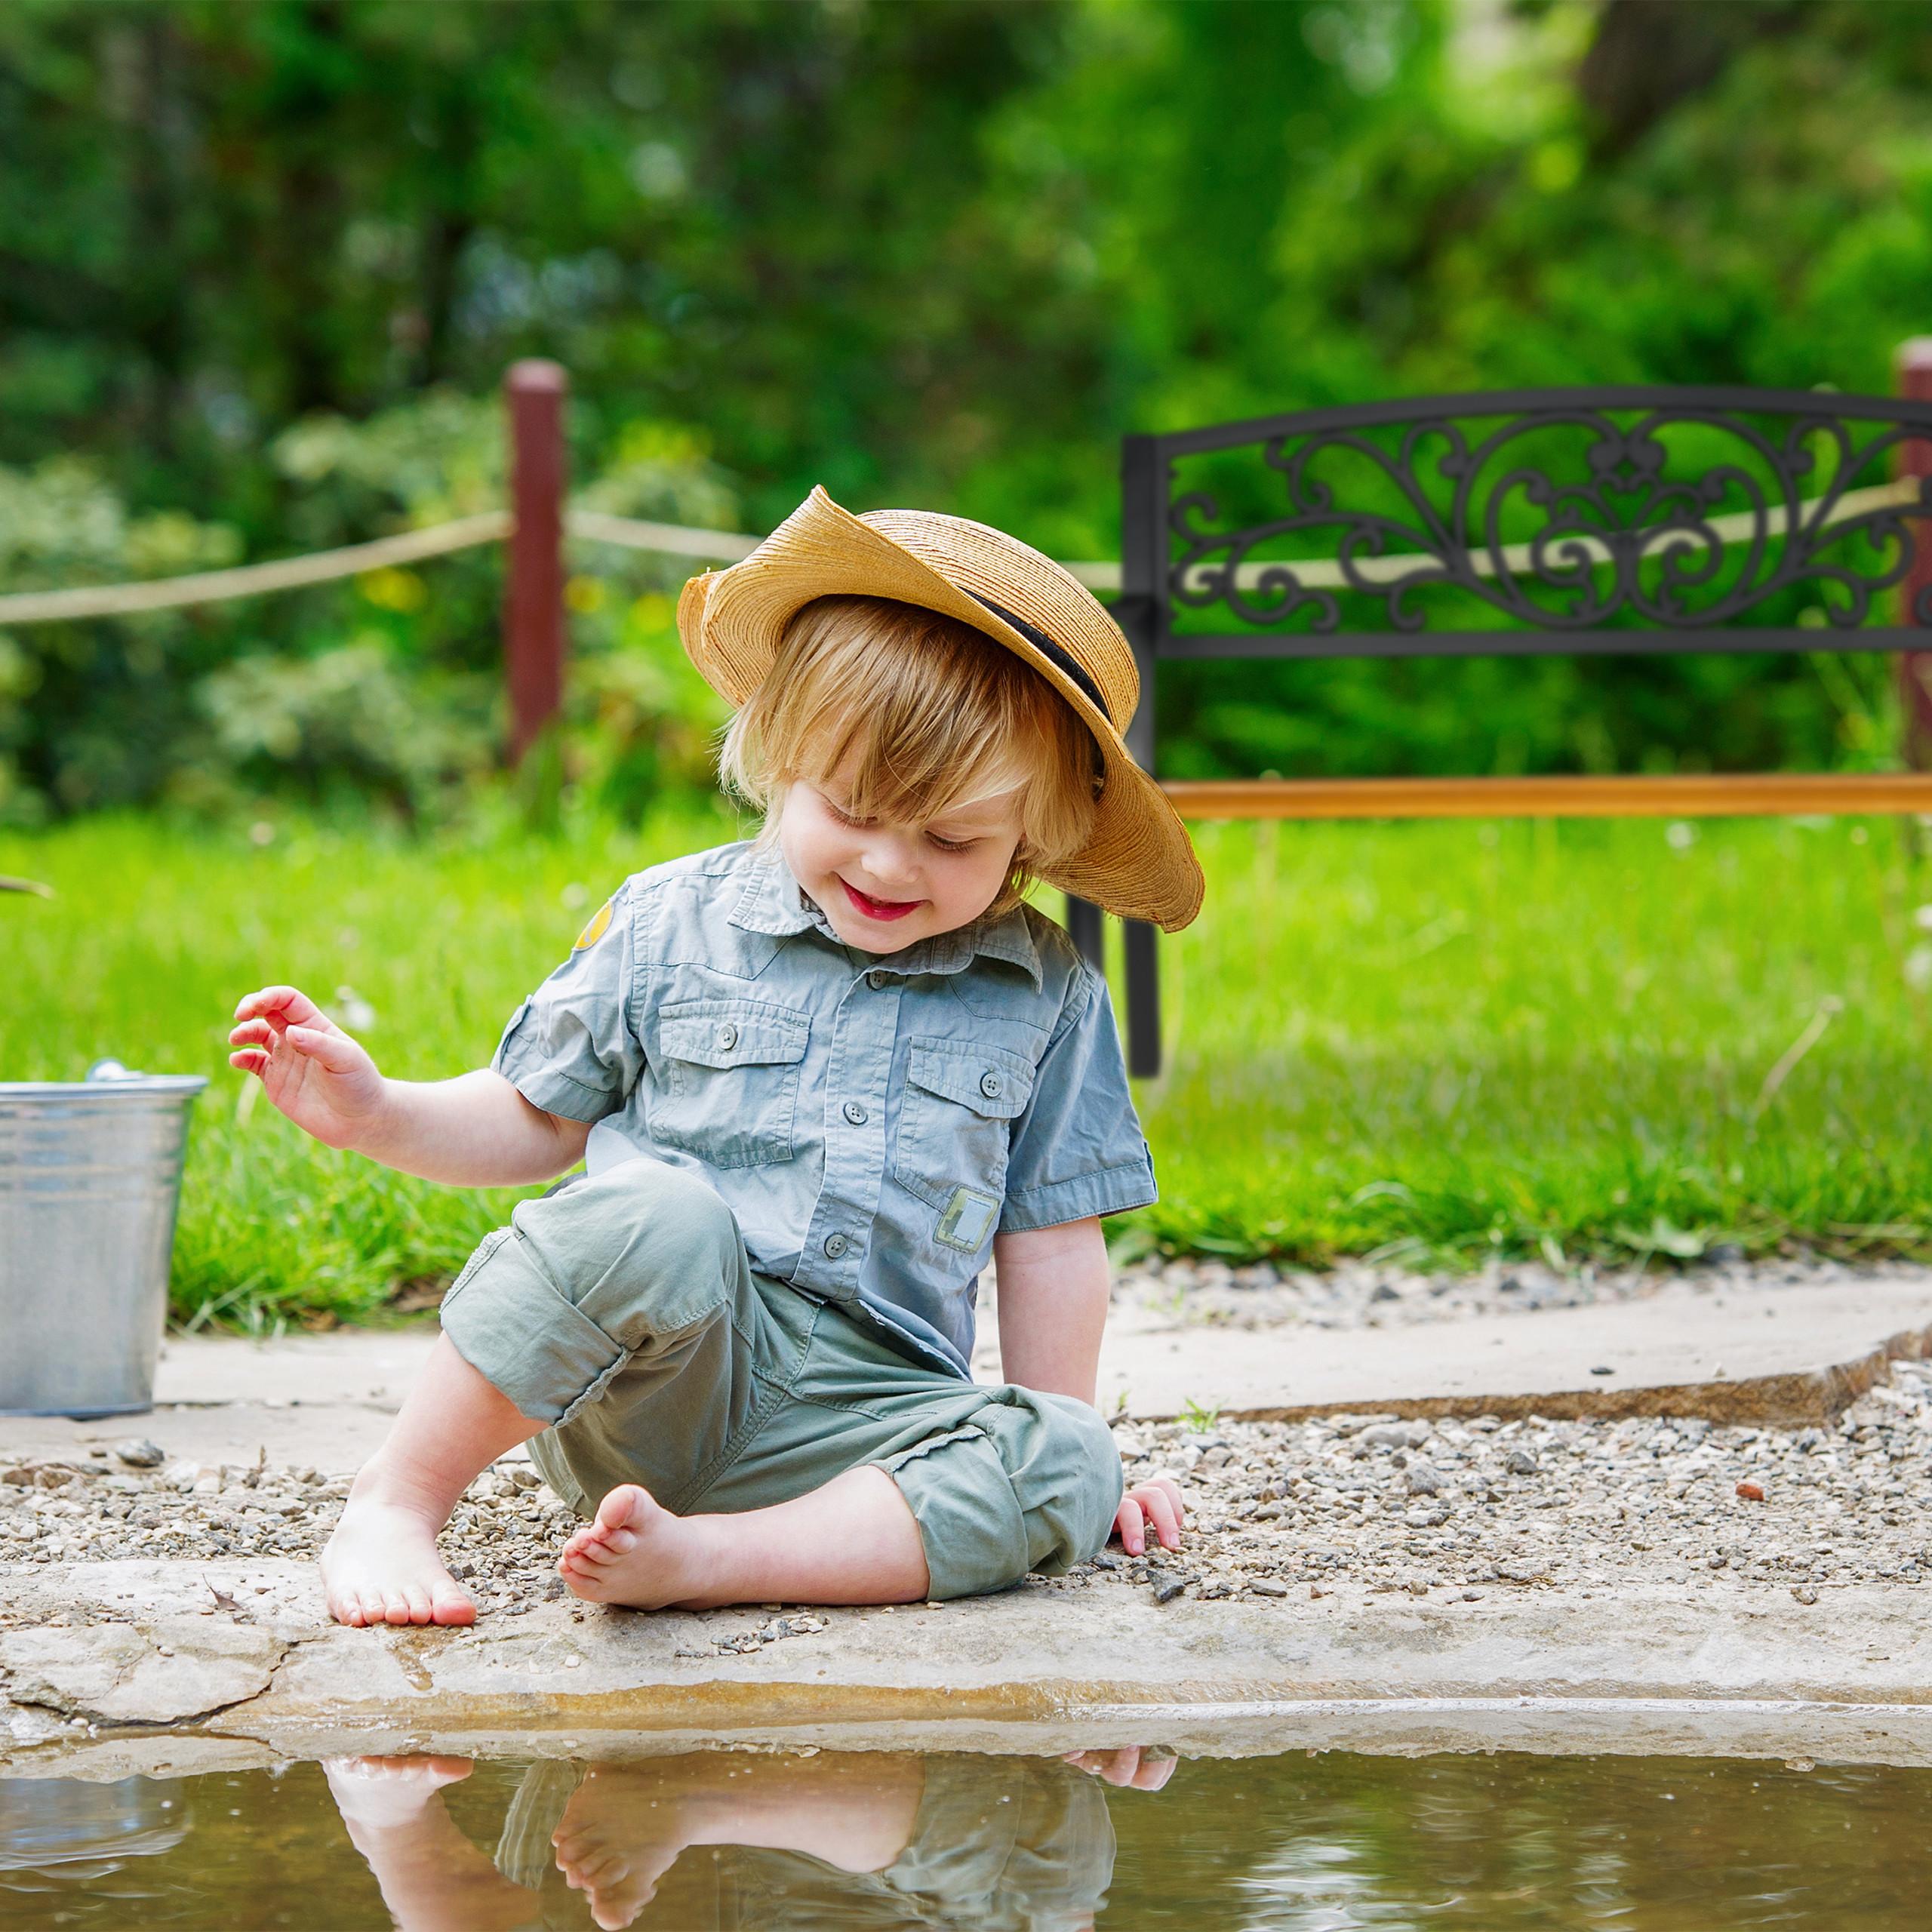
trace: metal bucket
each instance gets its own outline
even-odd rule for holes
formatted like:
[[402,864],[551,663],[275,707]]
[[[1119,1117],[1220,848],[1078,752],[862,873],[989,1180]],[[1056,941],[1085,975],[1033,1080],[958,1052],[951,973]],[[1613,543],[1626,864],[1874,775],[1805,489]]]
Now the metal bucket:
[[94,1417],[149,1409],[163,1326],[179,1187],[192,1103],[207,1083],[202,1077],[131,1075],[109,1061],[94,1069],[85,1083],[0,1083],[0,1413]]

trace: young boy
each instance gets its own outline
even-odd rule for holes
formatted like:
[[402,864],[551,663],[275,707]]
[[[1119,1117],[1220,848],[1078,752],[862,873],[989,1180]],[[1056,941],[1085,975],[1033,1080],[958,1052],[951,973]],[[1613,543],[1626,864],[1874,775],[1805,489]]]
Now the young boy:
[[[1202,880],[1184,829],[1121,743],[1138,692],[1131,653],[1104,610],[1065,571],[1014,540],[962,519],[901,510],[852,517],[817,490],[753,555],[688,585],[678,614],[693,662],[738,710],[723,748],[724,777],[767,814],[759,838],[647,869],[623,885],[508,1026],[491,1068],[430,1084],[393,1081],[296,989],[272,986],[240,1002],[230,1057],[311,1134],[417,1175],[466,1186],[526,1184],[586,1167],[485,1240],[443,1302],[441,1338],[382,1448],[359,1474],[321,1563],[331,1614],[349,1624],[468,1623],[475,1611],[438,1557],[435,1537],[472,1478],[521,1441],[553,1488],[588,1519],[562,1552],[561,1574],[580,1597],[644,1607],[766,1600],[869,1604],[971,1594],[1086,1561],[1117,1524],[1128,1550],[1179,1544],[1180,1497],[1164,1478],[1125,1496],[1109,1429],[1091,1405],[1109,1281],[1100,1218],[1155,1198],[1104,983],[1020,892],[1035,877],[1173,930],[1198,910]],[[1004,1386],[969,1379],[977,1276],[996,1263]]]

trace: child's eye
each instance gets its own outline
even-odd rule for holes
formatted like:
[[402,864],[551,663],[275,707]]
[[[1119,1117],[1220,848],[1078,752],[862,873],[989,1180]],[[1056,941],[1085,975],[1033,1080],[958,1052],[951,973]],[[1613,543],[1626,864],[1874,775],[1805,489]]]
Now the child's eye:
[[978,841],[970,838],[964,840],[949,840],[936,833],[928,832],[928,837],[937,849],[950,853],[961,852],[969,849]]
[[854,827],[863,826],[867,821],[844,810],[828,798],[824,798],[821,795],[826,812],[839,823]]

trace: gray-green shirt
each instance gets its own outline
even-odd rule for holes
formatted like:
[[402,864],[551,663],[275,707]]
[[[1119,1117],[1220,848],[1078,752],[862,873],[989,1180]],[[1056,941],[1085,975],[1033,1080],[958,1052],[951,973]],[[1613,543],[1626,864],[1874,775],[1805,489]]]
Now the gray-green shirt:
[[1035,1229],[1147,1204],[1156,1198],[1151,1161],[1134,1110],[1106,987],[1054,922],[1029,906],[878,957],[844,946],[777,857],[740,843],[653,867],[626,881],[565,961],[510,1019],[493,1064],[537,1106],[594,1125],[586,1158],[593,1174],[642,1155],[701,1175],[734,1211],[754,1266],[812,1295],[854,1306],[920,1358],[968,1374],[977,1281],[996,1232]]

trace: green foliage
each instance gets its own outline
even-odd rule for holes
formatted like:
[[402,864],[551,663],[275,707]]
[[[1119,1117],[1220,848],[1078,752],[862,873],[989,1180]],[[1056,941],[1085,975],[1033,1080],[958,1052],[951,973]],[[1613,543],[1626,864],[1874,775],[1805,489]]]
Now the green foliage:
[[[339,586],[114,621],[22,626],[0,634],[0,823],[36,823],[52,811],[153,802],[236,814],[278,796],[358,814],[372,809],[416,821],[469,809],[494,767],[500,739],[501,558],[493,546],[408,568],[381,567]],[[690,792],[704,785],[718,703],[685,662],[672,631],[674,572],[658,561],[587,545],[570,587],[577,657],[561,753],[567,777],[615,809],[637,810],[664,789]],[[275,440],[269,455],[288,495],[288,531],[305,547],[327,548],[497,507],[506,491],[501,413],[495,406],[439,389],[357,423],[332,414],[303,418]],[[198,524],[178,510],[132,513],[94,460],[56,456],[27,472],[0,470],[0,588],[25,589],[179,574],[233,563],[241,542],[232,525]],[[728,488],[699,439],[674,427],[638,420],[615,438],[608,469],[580,496],[587,508],[694,522],[729,524],[736,512]]]
[[[848,502],[923,501],[986,518],[1069,558],[1115,552],[1116,435],[1330,402],[1523,383],[1647,380],[1887,389],[1894,346],[1932,317],[1932,46],[1912,8],[1833,0],[1674,8],[1643,0],[953,0],[943,7],[726,0],[701,7],[339,0],[38,0],[0,13],[0,589],[286,552],[382,533],[500,500],[497,379],[515,355],[553,354],[572,371],[576,472],[601,507],[764,528],[820,481]],[[0,638],[0,813],[33,814],[271,783],[315,798],[365,781],[419,817],[468,797],[490,735],[478,686],[494,669],[497,566],[478,555],[335,590],[148,620]],[[1167,679],[1163,753],[1177,772],[1494,771],[1872,762],[1894,737],[1882,666],[1727,659],[1328,666],[1201,665]],[[638,737],[578,761],[626,798],[689,768],[711,713],[678,700],[666,626],[624,615],[677,572],[585,552],[580,634],[592,709],[649,708]],[[340,726],[302,721],[295,762],[234,752],[233,711],[204,680],[251,657],[316,660],[379,652],[392,694],[451,715],[418,758],[375,736],[322,772]],[[297,668],[272,690],[276,715],[309,719],[332,673]],[[591,665],[635,635],[648,671]]]
[[[1202,843],[1211,888],[1202,921],[1164,946],[1171,1071],[1139,1095],[1163,1194],[1153,1210],[1109,1224],[1115,1244],[1309,1262],[1364,1251],[1465,1266],[1495,1254],[1672,1264],[1724,1241],[1761,1251],[1792,1238],[1863,1254],[1932,1251],[1932,1154],[1922,1131],[1920,1071],[1932,1049],[1932,946],[1915,915],[1931,882],[1893,825],[1780,822],[1672,829],[1657,824],[1211,828]],[[448,1279],[515,1196],[431,1186],[306,1141],[226,1066],[227,1018],[242,991],[285,979],[374,1018],[360,1029],[386,1072],[436,1079],[485,1062],[509,1012],[563,954],[592,906],[638,866],[736,835],[723,810],[619,826],[580,803],[561,803],[557,835],[535,837],[501,808],[479,811],[463,834],[353,832],[279,811],[249,829],[101,816],[33,835],[0,836],[0,872],[51,881],[57,897],[0,897],[10,983],[0,1013],[0,1066],[9,1078],[75,1078],[94,1058],[211,1076],[192,1134],[174,1284],[177,1316],[246,1323],[365,1315]]]

